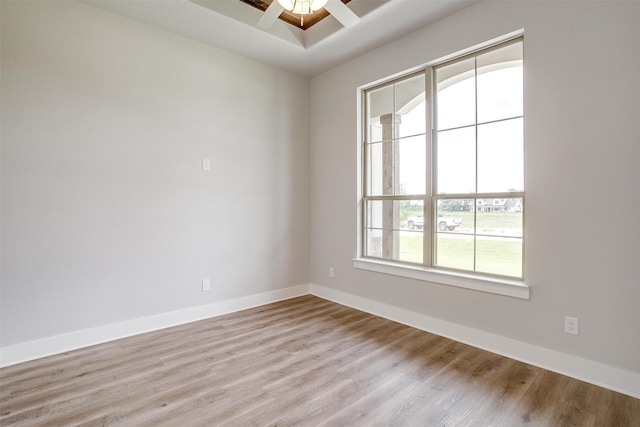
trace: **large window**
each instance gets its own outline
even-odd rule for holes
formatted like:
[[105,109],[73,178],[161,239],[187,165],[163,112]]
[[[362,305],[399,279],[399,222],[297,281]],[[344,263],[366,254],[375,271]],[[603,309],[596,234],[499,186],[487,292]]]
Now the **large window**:
[[362,257],[402,264],[523,280],[524,146],[523,81],[523,39],[516,39],[421,71],[364,91],[364,141],[362,153],[364,157],[362,200]]

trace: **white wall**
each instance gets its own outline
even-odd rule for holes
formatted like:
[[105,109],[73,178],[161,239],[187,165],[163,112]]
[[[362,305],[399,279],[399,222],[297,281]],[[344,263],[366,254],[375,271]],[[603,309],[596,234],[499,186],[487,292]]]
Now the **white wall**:
[[[74,2],[2,2],[2,128],[2,278],[1,337],[3,347],[129,320],[309,283],[309,83],[308,79]],[[201,279],[210,277],[213,290],[202,293]],[[201,170],[202,158],[212,159],[212,170],[206,173]]]
[[[460,325],[640,374],[640,138],[638,123],[640,116],[640,26],[640,2],[527,2],[482,2],[312,79],[311,88],[311,283]],[[521,29],[525,31],[526,258],[525,273],[532,294],[529,301],[353,269],[352,260],[356,253],[358,87]],[[580,317],[580,335],[576,337],[563,333],[565,315]],[[328,267],[335,266],[335,279],[328,278]]]

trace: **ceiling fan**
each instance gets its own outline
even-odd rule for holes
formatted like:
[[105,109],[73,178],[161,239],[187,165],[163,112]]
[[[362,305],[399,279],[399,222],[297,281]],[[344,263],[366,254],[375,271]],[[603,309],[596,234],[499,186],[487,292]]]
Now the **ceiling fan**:
[[350,27],[358,23],[360,18],[340,0],[273,0],[262,16],[255,25],[259,28],[264,29],[270,28],[284,10],[288,10],[293,13],[301,15],[301,20],[303,20],[305,14],[310,14],[324,7],[327,11],[339,21],[344,27]]

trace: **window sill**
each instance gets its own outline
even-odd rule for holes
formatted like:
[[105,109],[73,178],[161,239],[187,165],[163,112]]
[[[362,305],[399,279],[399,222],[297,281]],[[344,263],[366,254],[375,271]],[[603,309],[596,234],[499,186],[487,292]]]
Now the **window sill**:
[[523,299],[530,299],[530,288],[522,281],[494,278],[454,272],[444,271],[435,269],[399,264],[377,260],[362,258],[356,258],[353,260],[355,268],[403,277],[480,291]]

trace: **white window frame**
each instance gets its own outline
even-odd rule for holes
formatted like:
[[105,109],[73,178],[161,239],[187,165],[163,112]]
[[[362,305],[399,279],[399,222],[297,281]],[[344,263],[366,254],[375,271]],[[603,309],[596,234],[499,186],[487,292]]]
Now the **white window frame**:
[[[428,154],[427,167],[432,172],[427,177],[427,188],[424,197],[424,210],[423,251],[425,261],[431,263],[434,232],[435,200],[450,198],[463,199],[468,198],[483,199],[513,197],[522,198],[524,205],[524,192],[462,195],[437,195],[434,191],[433,179],[437,166],[431,157],[434,151],[432,145],[435,138],[431,109],[435,108],[433,75],[434,68],[449,61],[478,54],[524,38],[522,33],[517,33],[491,43],[425,66],[402,75],[376,84],[359,88],[359,97],[360,101],[358,115],[360,122],[358,149],[358,232],[357,257],[353,260],[354,268],[397,276],[524,299],[530,299],[530,289],[523,279],[512,278],[480,273],[455,270],[427,265],[408,264],[404,262],[364,256],[366,244],[365,240],[366,214],[365,210],[366,200],[404,200],[416,198],[399,196],[366,197],[365,189],[367,164],[366,153],[367,118],[364,117],[366,110],[366,93],[371,90],[393,84],[424,72],[426,80],[425,84],[427,108],[426,127],[426,149]],[[522,265],[524,271],[524,235],[523,238],[523,258]],[[485,203],[474,208],[474,212]]]

